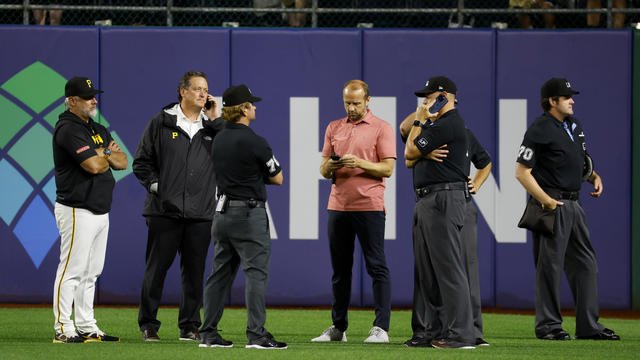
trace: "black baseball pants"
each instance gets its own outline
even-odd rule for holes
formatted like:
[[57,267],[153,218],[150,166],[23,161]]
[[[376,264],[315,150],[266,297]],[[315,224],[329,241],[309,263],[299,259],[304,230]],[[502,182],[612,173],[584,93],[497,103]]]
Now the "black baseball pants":
[[150,329],[159,330],[161,323],[157,317],[166,275],[175,258],[177,253],[180,254],[180,262],[182,291],[179,308],[178,323],[179,328],[188,331],[196,330],[201,326],[200,311],[202,301],[204,270],[210,238],[211,221],[197,221],[167,217],[147,216],[148,236],[146,252],[146,265],[143,279],[138,322],[141,330]]

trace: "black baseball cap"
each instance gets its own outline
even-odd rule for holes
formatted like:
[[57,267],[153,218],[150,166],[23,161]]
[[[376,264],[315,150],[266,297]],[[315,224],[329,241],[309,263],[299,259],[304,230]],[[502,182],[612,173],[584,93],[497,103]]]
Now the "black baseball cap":
[[243,84],[235,86],[232,86],[225,90],[223,94],[223,107],[230,107],[239,105],[248,102],[254,103],[263,100],[259,97],[253,96],[249,88],[246,85]]
[[457,88],[455,84],[452,80],[445,76],[434,76],[429,79],[426,83],[424,89],[418,90],[413,93],[417,96],[423,97],[437,91],[444,91],[455,95],[457,92]]
[[546,81],[543,85],[541,89],[541,98],[545,99],[546,98],[558,96],[570,96],[581,93],[571,88],[571,85],[567,79],[561,78],[551,78],[550,80]]
[[91,98],[98,94],[104,92],[95,88],[94,87],[92,82],[89,78],[83,77],[73,77],[66,83],[65,88],[65,97],[76,96],[83,98]]

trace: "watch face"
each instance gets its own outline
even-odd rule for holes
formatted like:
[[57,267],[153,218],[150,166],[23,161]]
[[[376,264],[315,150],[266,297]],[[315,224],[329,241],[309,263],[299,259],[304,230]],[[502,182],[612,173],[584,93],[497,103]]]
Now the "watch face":
[[104,154],[109,155],[111,155],[111,150],[109,149],[105,149],[104,152]]

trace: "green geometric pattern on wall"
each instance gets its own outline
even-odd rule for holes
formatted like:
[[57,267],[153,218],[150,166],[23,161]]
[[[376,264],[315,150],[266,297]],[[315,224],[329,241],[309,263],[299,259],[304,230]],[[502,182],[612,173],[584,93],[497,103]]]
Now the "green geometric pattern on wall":
[[[3,170],[2,175],[2,188],[13,191],[3,195],[3,207],[6,211],[0,212],[0,221],[4,222],[18,239],[37,269],[58,237],[54,216],[51,209],[55,200],[55,183],[53,179],[53,165],[52,142],[53,130],[60,114],[65,110],[63,99],[66,79],[54,70],[41,62],[37,61],[21,70],[0,86],[10,97],[0,95],[0,166]],[[112,172],[117,182],[132,173],[132,155],[123,143],[116,132],[100,114],[95,119],[105,126],[122,150],[127,154],[129,165],[126,170]],[[42,112],[58,103],[52,111]]]

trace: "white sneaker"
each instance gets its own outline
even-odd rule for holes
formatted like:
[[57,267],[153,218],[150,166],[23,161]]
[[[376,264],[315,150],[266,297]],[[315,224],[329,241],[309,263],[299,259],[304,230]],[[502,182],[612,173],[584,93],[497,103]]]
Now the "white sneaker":
[[319,336],[310,340],[313,342],[323,342],[338,341],[347,342],[346,332],[339,331],[336,327],[332,325],[332,326],[327,329]]
[[380,327],[376,326],[372,327],[369,333],[369,337],[364,340],[365,343],[389,343],[389,340],[388,333]]

